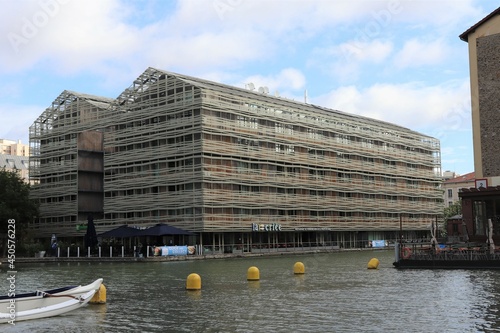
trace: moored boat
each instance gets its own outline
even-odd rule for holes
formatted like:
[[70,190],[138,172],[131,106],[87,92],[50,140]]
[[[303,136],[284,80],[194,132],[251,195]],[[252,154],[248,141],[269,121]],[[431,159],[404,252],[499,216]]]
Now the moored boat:
[[393,264],[395,268],[404,269],[500,269],[500,254],[488,247],[482,246],[479,244],[468,243],[460,244],[451,244],[444,246],[435,246],[434,244],[414,243],[398,243],[395,247],[395,261]]
[[55,289],[14,295],[0,296],[0,323],[4,323],[55,316],[80,308],[88,303],[101,286],[103,279],[101,278],[87,285],[81,286],[71,286]]

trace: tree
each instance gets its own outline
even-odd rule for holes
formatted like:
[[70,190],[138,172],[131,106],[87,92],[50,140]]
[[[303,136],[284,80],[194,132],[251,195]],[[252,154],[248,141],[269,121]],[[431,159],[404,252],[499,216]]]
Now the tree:
[[[17,172],[13,171],[8,171],[4,168],[0,170],[0,240],[6,238],[9,229],[8,224],[14,224],[14,227],[10,227],[10,234],[14,233],[17,240],[27,234],[27,226],[38,214],[38,203],[29,198],[30,185],[24,182]],[[3,242],[5,252],[6,242]]]
[[446,232],[447,230],[447,223],[448,219],[454,216],[458,215],[462,215],[462,212],[461,201],[456,201],[449,206],[444,208],[443,215],[443,224],[442,222],[443,227],[442,230]]
[[456,201],[448,207],[445,207],[444,210],[443,216],[444,220],[444,224],[450,217],[457,215],[461,215],[462,213],[461,201]]

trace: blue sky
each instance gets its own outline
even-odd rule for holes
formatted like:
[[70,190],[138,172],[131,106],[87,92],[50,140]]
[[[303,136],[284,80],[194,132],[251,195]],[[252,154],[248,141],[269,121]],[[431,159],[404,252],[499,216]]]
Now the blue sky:
[[19,1],[0,0],[0,138],[28,142],[28,128],[64,89],[115,98],[149,66],[241,87],[252,81],[256,87],[267,86],[271,92],[303,102],[306,89],[309,103],[391,122],[441,139],[442,171],[451,170],[463,174],[473,171],[473,163],[468,56],[467,44],[457,36],[498,7],[494,2],[466,0],[390,0],[386,1],[366,0],[332,1],[296,0],[186,0],[182,1],[112,0],[53,0]]

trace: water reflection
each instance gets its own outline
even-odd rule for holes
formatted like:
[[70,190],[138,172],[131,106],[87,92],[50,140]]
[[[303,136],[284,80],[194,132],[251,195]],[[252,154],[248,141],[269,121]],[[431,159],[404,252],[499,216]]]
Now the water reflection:
[[[433,270],[409,270],[399,271],[392,268],[393,251],[377,252],[360,251],[329,254],[305,255],[299,257],[305,266],[305,275],[295,275],[292,270],[298,256],[159,263],[85,263],[32,265],[19,267],[18,278],[18,289],[48,288],[69,284],[86,284],[102,276],[107,289],[107,304],[90,306],[63,316],[33,322],[20,322],[14,327],[1,327],[2,332],[246,332],[455,332],[498,331],[500,321],[497,317],[499,312],[500,272],[493,271]],[[195,271],[202,277],[202,291],[185,291],[186,277]],[[260,281],[246,281],[247,268],[254,265],[260,269]],[[368,270],[365,265],[375,256],[380,260],[379,270]],[[7,290],[7,279],[0,279],[0,290]]]

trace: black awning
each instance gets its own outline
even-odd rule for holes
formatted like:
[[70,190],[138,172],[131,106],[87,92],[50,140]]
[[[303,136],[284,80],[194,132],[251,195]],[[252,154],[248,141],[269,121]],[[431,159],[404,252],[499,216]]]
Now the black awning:
[[140,230],[140,235],[143,236],[153,236],[174,235],[195,235],[194,233],[178,228],[164,224],[157,224],[157,225],[150,227],[146,229]]
[[129,237],[140,236],[140,234],[141,230],[125,225],[116,228],[108,231],[101,234],[99,234],[99,237],[109,238],[113,237],[120,238],[125,238]]

